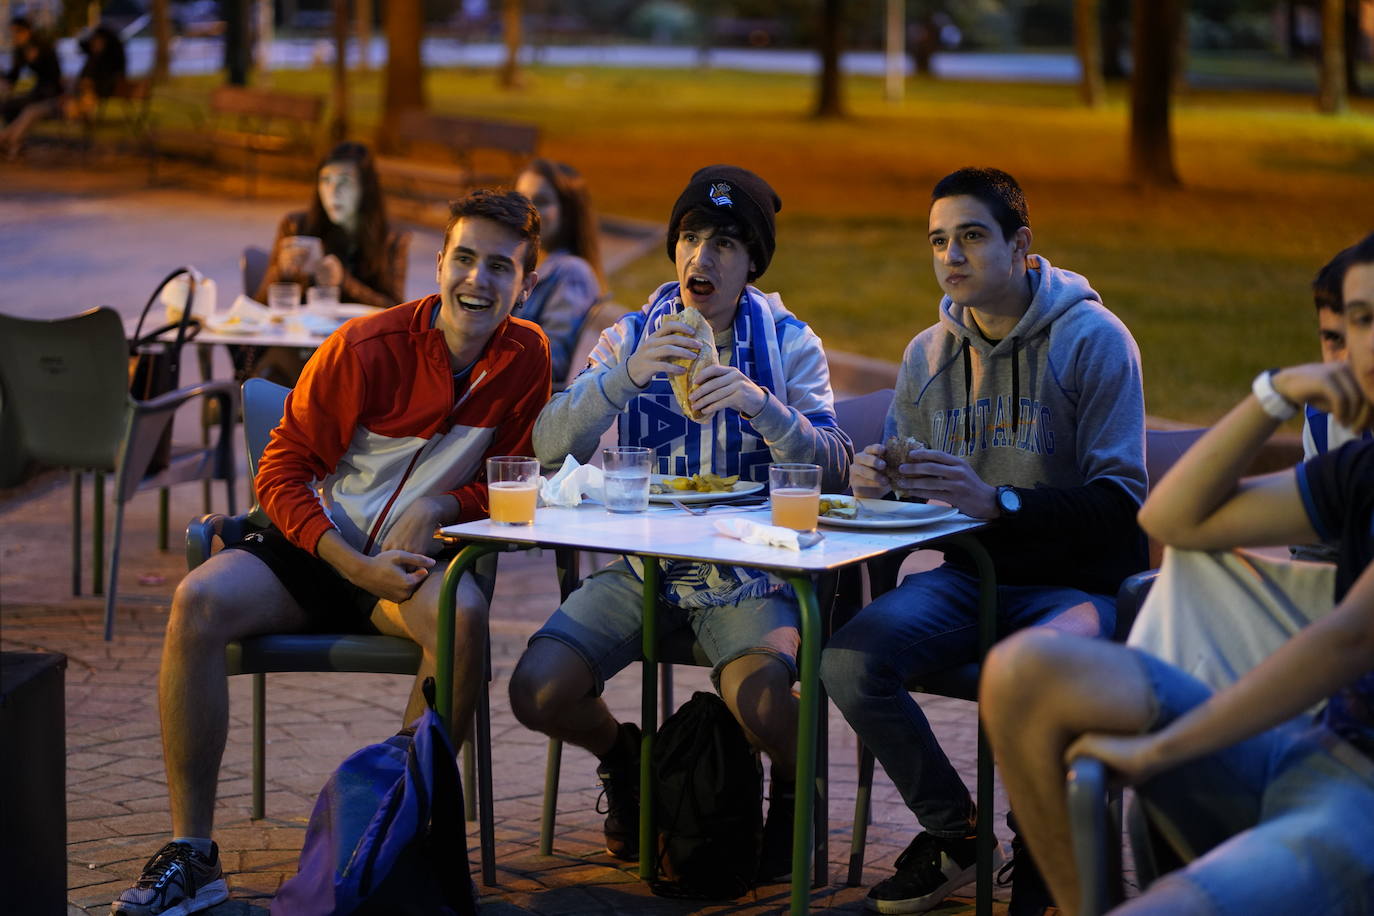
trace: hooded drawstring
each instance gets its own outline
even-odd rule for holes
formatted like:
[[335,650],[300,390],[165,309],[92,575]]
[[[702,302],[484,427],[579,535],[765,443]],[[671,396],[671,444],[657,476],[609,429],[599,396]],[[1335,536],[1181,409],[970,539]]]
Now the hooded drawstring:
[[1013,445],[1017,442],[1019,419],[1019,338],[1014,336],[1012,340],[1012,419]]
[[964,431],[965,453],[972,454],[973,449],[969,442],[972,434],[971,407],[971,397],[972,375],[969,338],[964,337],[962,348],[964,367],[965,397],[964,420]]

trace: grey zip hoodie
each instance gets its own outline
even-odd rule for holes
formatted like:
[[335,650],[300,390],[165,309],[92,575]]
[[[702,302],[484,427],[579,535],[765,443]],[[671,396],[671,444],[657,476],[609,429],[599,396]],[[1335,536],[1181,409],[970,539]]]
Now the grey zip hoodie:
[[1140,354],[1132,336],[1081,275],[1052,267],[1042,256],[1028,257],[1032,302],[1011,333],[995,344],[983,338],[967,309],[945,297],[940,304],[940,323],[921,332],[907,347],[884,434],[912,435],[933,447],[966,458],[985,483],[1021,488],[1023,508],[1014,518],[1001,520],[984,536],[1003,584],[1071,585],[1095,592],[1114,592],[1121,578],[1145,567],[1144,540],[1133,517],[1146,493],[1144,411]]

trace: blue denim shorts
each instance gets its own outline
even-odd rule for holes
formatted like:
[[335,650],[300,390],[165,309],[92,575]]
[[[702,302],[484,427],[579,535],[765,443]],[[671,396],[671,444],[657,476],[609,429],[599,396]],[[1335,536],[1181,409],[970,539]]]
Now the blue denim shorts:
[[[642,657],[642,582],[622,558],[586,578],[580,586],[530,639],[551,638],[562,642],[583,658],[596,679],[595,693],[600,696],[606,680]],[[658,632],[661,640],[677,629],[689,627],[712,666],[711,681],[719,690],[719,673],[726,664],[748,654],[774,655],[787,666],[794,680],[797,676],[796,657],[800,644],[798,607],[792,597],[770,596],[724,606],[686,609],[659,603]]]
[[[1155,828],[1186,857],[1199,856],[1184,869],[1162,878],[1151,888],[1202,912],[1255,916],[1303,913],[1374,913],[1374,761],[1321,725],[1297,719],[1211,755],[1181,765],[1151,779],[1137,790]],[[1143,652],[1135,652],[1154,690],[1154,718],[1148,730],[1160,729],[1208,699],[1212,690],[1192,676]]]

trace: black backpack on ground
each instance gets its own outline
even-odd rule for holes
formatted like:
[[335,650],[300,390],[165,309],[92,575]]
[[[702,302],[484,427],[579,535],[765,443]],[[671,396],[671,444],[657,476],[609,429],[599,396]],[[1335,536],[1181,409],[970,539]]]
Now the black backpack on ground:
[[650,886],[658,896],[703,900],[736,898],[753,888],[758,867],[763,823],[762,808],[763,771],[758,758],[725,703],[715,693],[698,692],[663,724],[655,738],[652,761],[655,782],[654,807],[658,836],[659,879]]

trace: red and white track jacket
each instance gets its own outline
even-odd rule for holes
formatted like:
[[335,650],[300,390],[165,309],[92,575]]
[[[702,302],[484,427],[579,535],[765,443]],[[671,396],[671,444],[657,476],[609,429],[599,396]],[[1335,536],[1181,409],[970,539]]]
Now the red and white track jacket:
[[263,452],[255,482],[259,500],[270,519],[295,544],[313,553],[324,532],[335,527],[353,547],[368,555],[376,553],[390,527],[416,497],[448,492],[460,502],[459,522],[488,516],[485,458],[500,455],[533,455],[530,430],[550,394],[551,368],[547,339],[534,323],[511,317],[499,326],[469,374],[465,392],[456,399],[444,332],[430,325],[441,298],[433,295],[348,322],[326,340],[309,362],[286,401],[284,417]]

